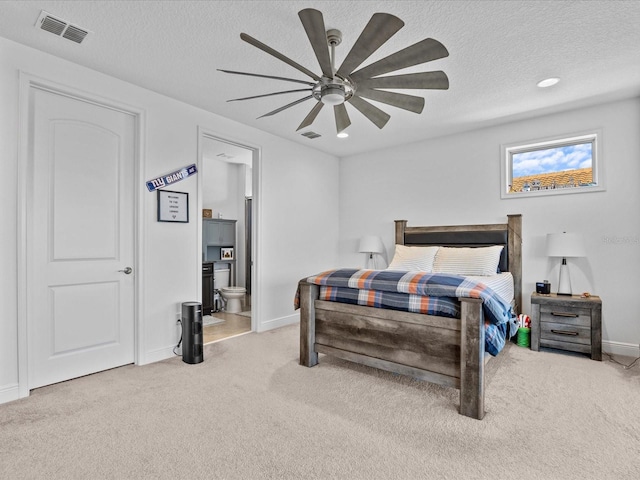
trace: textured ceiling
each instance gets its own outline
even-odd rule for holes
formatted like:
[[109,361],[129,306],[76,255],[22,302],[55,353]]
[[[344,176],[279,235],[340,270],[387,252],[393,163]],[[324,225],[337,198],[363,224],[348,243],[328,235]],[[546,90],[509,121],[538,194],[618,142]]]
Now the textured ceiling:
[[[640,94],[640,1],[259,1],[0,1],[0,35],[46,52],[271,133],[341,157],[525,117]],[[255,118],[305,95],[293,94],[229,103],[229,99],[297,88],[293,83],[224,74],[216,70],[221,68],[307,80],[302,73],[239,39],[243,31],[317,73],[321,71],[296,12],[309,6],[323,12],[326,27],[342,30],[343,41],[336,51],[336,65],[340,64],[372,15],[379,11],[400,17],[406,25],[366,61],[363,66],[430,36],[443,43],[451,56],[399,72],[442,70],[449,76],[450,89],[403,91],[426,98],[423,114],[410,113],[384,104],[376,104],[392,116],[382,131],[347,104],[352,122],[347,139],[337,139],[332,111],[324,108],[310,129],[323,135],[311,141],[294,131],[316,101],[310,100],[268,118]],[[93,32],[81,46],[34,28],[41,9]],[[550,89],[538,89],[535,82],[550,76],[560,76],[561,82]]]

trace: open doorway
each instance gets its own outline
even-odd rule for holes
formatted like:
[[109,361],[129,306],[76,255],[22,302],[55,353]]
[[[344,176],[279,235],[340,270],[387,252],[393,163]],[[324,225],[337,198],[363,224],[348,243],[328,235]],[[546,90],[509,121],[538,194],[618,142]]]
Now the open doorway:
[[207,134],[200,133],[200,196],[202,233],[200,250],[202,270],[203,338],[205,344],[229,338],[256,330],[255,300],[258,287],[254,277],[255,237],[254,189],[255,165],[258,155],[258,150]]

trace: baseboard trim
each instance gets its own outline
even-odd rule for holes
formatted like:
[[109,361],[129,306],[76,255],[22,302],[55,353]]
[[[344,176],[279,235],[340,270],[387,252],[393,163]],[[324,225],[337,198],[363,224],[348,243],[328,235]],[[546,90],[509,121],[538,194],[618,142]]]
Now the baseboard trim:
[[[140,357],[141,362],[137,365],[144,365],[168,359],[175,356],[173,350],[175,346],[166,347],[146,352]],[[259,325],[257,331],[258,333],[286,326],[295,324],[299,322],[299,314],[297,312],[291,315],[267,321]]]
[[0,386],[0,404],[6,403],[20,399],[19,390],[19,384],[15,383],[16,384],[11,384]]
[[153,363],[171,358],[175,356],[173,350],[176,346],[171,346],[147,352],[143,355],[142,363],[141,361],[138,365],[144,365]]
[[640,357],[640,345],[604,340],[602,342],[602,348],[603,352],[610,354],[632,357]]
[[300,318],[297,312],[291,315],[270,320],[266,322],[261,323],[258,327],[257,331],[258,333],[298,323]]

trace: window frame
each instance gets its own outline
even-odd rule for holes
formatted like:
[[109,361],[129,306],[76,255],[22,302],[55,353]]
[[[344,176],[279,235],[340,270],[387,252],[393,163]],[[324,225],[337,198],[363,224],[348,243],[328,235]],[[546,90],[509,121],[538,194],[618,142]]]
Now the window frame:
[[[519,142],[501,145],[501,172],[500,193],[502,199],[523,198],[553,195],[559,195],[585,193],[605,190],[603,160],[601,152],[602,144],[602,131],[598,129],[593,129],[587,132],[552,137],[526,142]],[[524,192],[508,192],[512,183],[513,165],[513,155],[523,153],[582,144],[592,143],[592,178],[595,185],[572,188],[564,188],[539,190]]]

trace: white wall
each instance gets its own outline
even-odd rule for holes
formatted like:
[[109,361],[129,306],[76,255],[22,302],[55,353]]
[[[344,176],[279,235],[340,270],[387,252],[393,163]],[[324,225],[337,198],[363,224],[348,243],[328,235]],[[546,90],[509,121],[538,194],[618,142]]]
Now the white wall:
[[222,213],[222,218],[231,219],[239,219],[239,217],[244,215],[239,198],[244,199],[244,184],[245,179],[244,174],[244,170],[240,171],[242,166],[241,164],[234,164],[213,158],[204,158],[201,171],[203,179],[202,186],[203,204],[203,208],[212,209],[213,216],[217,218],[219,213]]
[[[260,151],[261,204],[257,205],[259,222],[258,278],[253,281],[263,291],[258,329],[262,330],[297,321],[298,315],[293,310],[293,299],[298,279],[318,270],[318,251],[324,251],[322,258],[336,264],[338,229],[338,158],[295,144],[135,86],[0,38],[0,158],[2,162],[0,197],[3,207],[0,211],[0,307],[0,403],[18,398],[18,335],[17,266],[19,123],[19,75],[20,71],[141,109],[146,113],[143,137],[142,182],[197,161],[197,132],[200,127],[221,137],[258,147]],[[141,266],[137,274],[143,279],[141,301],[142,342],[141,361],[148,362],[169,356],[179,337],[175,316],[182,302],[200,298],[198,261],[200,257],[197,222],[179,225],[156,222],[156,194],[148,193],[141,182],[142,210]],[[197,180],[191,177],[172,186],[190,194],[190,219],[199,218]]]
[[[395,219],[407,219],[410,225],[437,225],[506,222],[506,214],[519,213],[523,215],[523,305],[525,313],[530,311],[529,293],[535,290],[535,282],[547,279],[557,288],[559,262],[545,257],[545,234],[564,231],[584,234],[588,258],[569,259],[574,293],[587,291],[601,296],[603,301],[603,348],[629,355],[639,355],[640,325],[636,312],[640,311],[640,278],[637,274],[640,260],[640,99],[633,99],[521,121],[343,159],[340,168],[340,247],[342,264],[363,265],[364,257],[356,251],[360,235],[375,234],[382,236],[390,259],[393,253]],[[603,129],[602,148],[607,191],[506,200],[500,199],[500,145],[584,131],[596,128]]]
[[[222,214],[222,218],[237,220],[236,227],[236,240],[234,257],[236,261],[235,274],[236,279],[235,286],[245,287],[245,264],[245,193],[247,189],[246,182],[251,183],[252,177],[247,175],[247,170],[251,172],[251,168],[244,164],[226,162],[217,158],[204,157],[200,172],[202,179],[202,186],[203,208],[211,209],[214,218],[218,218],[218,214]],[[208,139],[204,141],[214,141]]]

